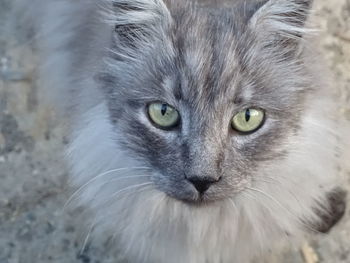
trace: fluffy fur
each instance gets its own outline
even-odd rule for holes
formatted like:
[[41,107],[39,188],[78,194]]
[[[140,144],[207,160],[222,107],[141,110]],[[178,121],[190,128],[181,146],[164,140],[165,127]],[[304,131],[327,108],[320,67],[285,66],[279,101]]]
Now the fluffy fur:
[[[247,262],[282,240],[293,240],[320,223],[319,211],[327,211],[327,194],[334,188],[335,162],[337,139],[332,118],[333,107],[308,55],[310,54],[305,38],[308,31],[305,26],[312,1],[303,0],[235,1],[227,8],[190,3],[186,1],[136,0],[75,0],[34,0],[30,13],[39,18],[35,23],[39,33],[38,41],[42,54],[41,79],[65,113],[69,113],[72,132],[68,158],[72,168],[71,182],[79,189],[71,198],[90,208],[94,215],[90,222],[97,231],[105,230],[115,235],[123,256],[131,262],[189,262],[204,263]],[[176,107],[182,115],[182,130],[167,132],[161,131],[150,123],[145,113],[145,105],[153,101],[164,101]],[[228,125],[234,113],[247,107],[258,107],[266,110],[267,118],[263,127],[256,133],[244,136],[228,132]],[[205,202],[197,203],[198,195],[183,177],[186,173],[211,175],[220,173],[224,180],[209,189],[205,197]]]

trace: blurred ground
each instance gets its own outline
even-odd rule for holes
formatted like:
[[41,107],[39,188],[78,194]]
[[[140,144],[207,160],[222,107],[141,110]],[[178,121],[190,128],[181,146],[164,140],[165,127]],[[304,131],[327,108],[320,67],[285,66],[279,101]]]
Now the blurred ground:
[[[50,262],[81,263],[114,262],[105,252],[106,245],[93,243],[81,251],[86,234],[79,232],[78,211],[61,211],[70,194],[66,191],[67,169],[62,160],[63,147],[66,142],[61,126],[57,122],[49,106],[45,104],[42,93],[34,81],[36,60],[35,53],[30,42],[30,33],[24,33],[20,30],[13,32],[4,29],[0,34],[0,263],[46,263]],[[322,30],[319,44],[322,48],[322,54],[334,77],[331,88],[340,99],[339,110],[343,117],[350,120],[350,0],[315,0],[317,22]],[[306,247],[283,253],[282,256],[273,255],[265,262],[308,263],[324,262],[339,263],[350,263],[350,214],[348,210],[345,218],[328,236],[315,238],[309,241]],[[7,11],[11,0],[0,0],[0,29],[8,18]],[[343,166],[339,168],[339,173],[348,183],[345,187],[350,191],[350,173],[349,164],[345,161]],[[303,256],[302,251],[310,251],[317,255],[318,261],[311,261]],[[310,256],[310,252],[303,253]]]

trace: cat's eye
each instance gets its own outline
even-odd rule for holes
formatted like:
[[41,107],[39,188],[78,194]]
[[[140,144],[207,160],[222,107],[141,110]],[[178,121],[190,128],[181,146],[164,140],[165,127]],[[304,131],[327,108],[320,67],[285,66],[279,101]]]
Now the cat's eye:
[[233,129],[239,132],[244,133],[250,133],[255,131],[259,129],[262,125],[264,121],[265,117],[265,115],[264,111],[257,109],[247,109],[245,110],[240,112],[233,117],[232,122],[231,124]]
[[156,127],[167,130],[172,128],[178,125],[180,120],[180,116],[178,111],[173,107],[166,103],[156,102],[157,103],[153,103],[148,106],[148,114],[150,119]]

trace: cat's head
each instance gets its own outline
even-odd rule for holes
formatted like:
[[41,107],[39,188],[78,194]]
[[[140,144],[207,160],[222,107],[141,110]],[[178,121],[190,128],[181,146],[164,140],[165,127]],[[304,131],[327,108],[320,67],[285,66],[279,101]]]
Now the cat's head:
[[109,113],[119,140],[132,156],[152,168],[152,182],[158,189],[175,198],[192,202],[203,200],[210,201],[231,197],[250,186],[252,181],[259,179],[259,169],[271,161],[278,162],[288,153],[288,139],[298,132],[303,111],[305,94],[312,86],[306,75],[303,58],[305,25],[311,4],[311,0],[285,0],[237,1],[228,8],[213,8],[189,1],[135,0],[111,1],[108,18],[114,29],[106,67],[99,77],[108,105]]

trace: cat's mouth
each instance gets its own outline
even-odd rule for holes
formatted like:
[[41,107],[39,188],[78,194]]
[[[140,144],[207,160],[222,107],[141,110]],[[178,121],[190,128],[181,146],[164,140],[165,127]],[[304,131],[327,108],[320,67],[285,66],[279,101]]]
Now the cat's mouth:
[[224,200],[224,199],[222,196],[221,198],[212,196],[205,194],[200,194],[197,199],[191,200],[185,200],[184,202],[191,205],[199,206],[203,206],[214,203]]
[[172,198],[190,205],[200,206],[210,204],[224,200],[228,197],[224,194],[216,193],[214,189],[209,190],[211,191],[201,192],[192,189],[192,191],[187,191],[174,193],[174,192],[169,193],[165,193]]
[[178,198],[174,197],[171,197],[187,205],[192,206],[200,207],[212,204],[224,200],[224,198],[213,198],[206,195],[201,195],[197,198],[189,199],[191,198],[183,199]]

